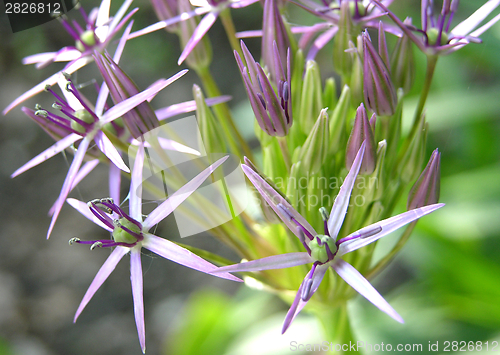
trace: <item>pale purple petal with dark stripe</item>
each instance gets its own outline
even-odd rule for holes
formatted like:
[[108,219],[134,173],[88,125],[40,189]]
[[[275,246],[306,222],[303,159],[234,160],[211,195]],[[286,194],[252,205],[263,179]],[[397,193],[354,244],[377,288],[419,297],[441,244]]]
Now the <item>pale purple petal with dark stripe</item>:
[[298,252],[294,253],[291,253],[276,255],[255,260],[244,262],[237,264],[221,267],[214,271],[212,273],[229,272],[236,272],[259,271],[265,270],[286,268],[315,262],[315,260],[311,258],[307,252]]
[[193,34],[187,43],[178,61],[179,66],[187,57],[198,43],[208,31],[217,19],[219,12],[210,12],[205,15],[196,28],[193,33]]
[[452,30],[451,31],[452,36],[466,36],[478,26],[494,9],[500,5],[500,0],[489,0],[465,20],[463,21]]
[[79,170],[86,152],[88,148],[90,140],[85,137],[80,144],[72,162],[69,170],[64,182],[59,196],[54,206],[54,211],[48,231],[47,236],[48,240],[52,231],[58,216],[67,197],[76,175]]
[[181,77],[186,74],[188,70],[183,70],[166,80],[165,79],[153,86],[123,101],[115,105],[111,108],[102,116],[101,121],[102,124],[108,123],[128,112],[143,102],[148,100],[148,98],[155,95],[173,82]]
[[214,163],[204,170],[190,181],[187,183],[173,194],[165,201],[153,210],[144,221],[143,226],[145,230],[148,230],[166,217],[191,195],[213,172],[218,167],[229,158],[225,156]]
[[[99,159],[94,159],[84,164],[80,170],[78,172],[74,180],[70,190],[71,191],[84,179],[99,163]],[[49,211],[48,215],[50,216],[53,215],[55,208],[55,203],[54,203]],[[114,166],[112,163],[110,166]]]
[[404,323],[402,318],[387,302],[370,283],[370,282],[363,277],[354,267],[341,259],[336,259],[332,267],[346,283],[347,283],[359,293],[378,308],[400,323]]
[[98,147],[115,166],[124,171],[128,173],[130,172],[130,169],[127,167],[119,153],[112,143],[102,131],[98,131],[95,136],[94,139]]
[[[144,233],[145,238],[143,242],[143,247],[167,259],[190,268],[210,274],[218,268],[214,265],[186,249],[174,243],[167,240],[148,233],[149,234]],[[221,278],[241,282],[242,280],[228,273],[218,273],[213,275]]]
[[47,160],[70,146],[78,140],[82,139],[82,136],[73,133],[63,138],[47,149],[39,154],[21,167],[16,170],[10,177],[13,178],[28,170],[37,165]]
[[201,8],[197,8],[192,11],[188,12],[181,13],[180,15],[170,18],[170,19],[158,22],[143,29],[135,32],[130,35],[129,39],[135,38],[167,27],[169,26],[196,16],[205,14],[211,10],[211,7],[205,7]]
[[134,219],[138,221],[142,221],[142,178],[144,159],[144,147],[142,143],[138,147],[138,151],[135,159],[132,173],[130,189],[130,204],[129,208],[130,212],[130,216]]
[[106,225],[93,214],[90,210],[87,203],[78,200],[73,198],[69,198],[65,201],[83,215],[85,217],[99,226],[104,229],[105,229],[110,232],[113,232],[113,229]]
[[109,256],[100,269],[89,287],[82,300],[77,310],[74,318],[74,322],[75,322],[83,310],[96,292],[108,277],[115,268],[118,263],[122,258],[129,250],[129,248],[122,247],[118,246]]
[[412,210],[402,213],[398,215],[373,224],[349,235],[352,236],[358,234],[364,230],[373,230],[381,228],[381,231],[376,234],[363,238],[358,238],[346,241],[340,244],[337,256],[341,256],[371,243],[383,237],[405,225],[418,219],[446,205],[441,203],[439,204],[435,204]]
[[142,352],[145,353],[146,346],[145,343],[145,329],[144,312],[143,289],[143,278],[141,260],[141,254],[140,247],[136,247],[131,250],[130,270],[131,274],[131,282],[133,299],[134,307],[134,313],[137,330]]
[[312,282],[311,289],[309,293],[309,297],[307,301],[302,300],[301,296],[303,291],[302,291],[306,281],[309,277],[312,270],[307,274],[302,283],[297,293],[293,303],[286,316],[282,329],[282,334],[284,334],[291,324],[294,319],[307,303],[310,298],[317,290],[329,266],[328,264],[327,264],[317,266],[314,270],[314,274],[312,277]]
[[[181,114],[191,112],[196,110],[196,104],[194,100],[183,102],[178,104],[174,104],[164,108],[154,111],[159,121],[167,119],[175,116]],[[224,95],[218,97],[204,99],[208,107],[222,103],[230,101],[232,97],[228,95]]]
[[291,216],[312,236],[318,235],[314,229],[293,207],[258,174],[248,166],[242,163],[242,168],[245,174],[265,200],[293,233],[300,239],[300,235],[297,231],[297,225],[291,220],[289,216],[283,214],[282,210],[276,206],[280,204],[283,205]]
[[348,208],[351,195],[362,161],[366,144],[367,143],[363,142],[354,160],[350,170],[343,183],[335,200],[327,224],[330,235],[335,241],[341,228]]

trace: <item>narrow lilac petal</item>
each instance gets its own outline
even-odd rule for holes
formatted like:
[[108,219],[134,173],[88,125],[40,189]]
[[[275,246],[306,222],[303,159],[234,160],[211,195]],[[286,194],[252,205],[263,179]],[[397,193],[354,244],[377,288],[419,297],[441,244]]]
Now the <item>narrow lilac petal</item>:
[[174,193],[165,201],[152,211],[144,221],[143,226],[147,231],[166,217],[192,194],[223,162],[227,160],[229,156],[225,156],[215,162]]
[[65,99],[70,107],[75,111],[84,110],[85,108],[82,104],[73,93],[66,90],[68,82],[68,81],[65,76],[61,73],[60,74],[58,78],[57,83]]
[[100,5],[99,7],[95,24],[96,27],[100,27],[106,24],[109,20],[109,16],[111,0],[103,0]]
[[71,198],[69,198],[65,201],[79,212],[85,217],[99,226],[104,229],[105,229],[110,232],[113,232],[113,229],[106,225],[93,214],[90,210],[87,204],[87,203]]
[[130,266],[132,291],[134,307],[134,313],[138,335],[141,347],[143,353],[145,353],[145,329],[144,312],[143,289],[143,278],[141,260],[141,256],[140,247],[135,247],[137,248],[132,249],[131,254]]
[[306,61],[310,60],[314,60],[315,57],[319,50],[323,48],[334,36],[337,32],[339,28],[335,26],[321,34],[313,43],[307,55],[306,60]]
[[249,38],[262,37],[263,30],[250,30],[249,31],[245,31],[237,32],[236,34],[236,38],[240,39],[245,38]]
[[189,12],[184,12],[179,15],[163,21],[158,22],[143,29],[135,32],[130,35],[129,39],[135,38],[167,27],[171,25],[179,22],[184,21],[195,16],[201,15],[205,14],[211,10],[211,7],[204,7],[202,8],[197,8]]
[[[3,115],[5,115],[11,110],[18,105],[29,98],[43,91],[47,85],[51,86],[55,84],[59,78],[60,72],[57,72],[37,85],[20,96],[16,99],[3,110]],[[84,66],[92,60],[92,58],[80,58],[75,61],[68,64],[63,71],[69,74],[74,72]]]
[[140,104],[145,101],[150,97],[155,95],[173,82],[181,77],[186,74],[188,70],[183,70],[170,78],[162,81],[155,85],[117,104],[111,108],[102,116],[101,120],[102,124],[108,123],[128,112]]
[[[398,215],[373,224],[363,228],[359,231],[366,229],[383,228],[380,232],[374,235],[364,238],[353,239],[340,244],[337,256],[340,256],[360,248],[373,242],[383,237],[405,225],[418,219],[444,206],[444,204],[440,203],[426,206],[405,212]],[[351,234],[351,235],[355,235],[358,231]]]
[[77,310],[74,318],[74,322],[75,322],[83,310],[96,292],[108,277],[115,268],[118,263],[122,258],[129,250],[129,248],[121,247],[116,247],[104,263],[98,272],[95,277],[84,296]]
[[307,252],[298,252],[294,253],[291,253],[276,255],[259,259],[241,263],[218,268],[212,273],[227,272],[236,272],[259,271],[265,270],[286,268],[314,262],[315,260],[311,258]]
[[22,59],[22,64],[26,65],[40,63],[45,63],[45,62],[53,60],[58,52],[46,52],[44,53],[40,53],[33,55],[28,56]]
[[80,144],[72,162],[69,170],[64,182],[59,196],[54,206],[54,211],[48,231],[47,236],[48,240],[52,231],[58,216],[67,197],[76,175],[80,167],[84,157],[89,145],[90,140],[85,137]]
[[121,174],[120,169],[117,168],[114,164],[110,164],[109,167],[109,185],[110,197],[115,201],[121,201],[120,196]]
[[[99,159],[94,159],[84,164],[83,166],[78,172],[74,180],[70,190],[71,191],[96,167],[99,163]],[[50,216],[53,215],[55,208],[55,202],[54,204],[49,211],[48,215]],[[111,166],[115,166],[112,163]]]
[[313,282],[309,294],[309,299],[305,301],[301,299],[302,292],[305,282],[310,276],[311,270],[306,276],[303,281],[289,310],[286,316],[282,329],[282,334],[284,334],[291,324],[294,319],[303,308],[311,297],[317,290],[325,274],[328,269],[328,264],[324,264],[319,266],[314,269],[314,274],[312,278]]
[[16,170],[10,177],[13,178],[28,170],[37,165],[45,161],[67,148],[80,139],[82,139],[82,136],[73,133],[63,138],[47,149],[39,154],[21,167]]
[[260,0],[237,0],[239,1],[231,2],[230,2],[229,6],[234,9],[247,7],[248,6]]
[[122,54],[126,43],[130,34],[134,21],[132,20],[126,28],[120,39],[120,40],[113,56],[113,61],[117,64],[119,63]]
[[110,34],[114,32],[117,26],[123,17],[130,6],[133,0],[125,0],[119,9],[115,14],[109,26],[108,34]]
[[348,208],[349,202],[356,178],[359,172],[364,154],[366,143],[363,142],[355,158],[350,170],[343,183],[335,200],[327,223],[330,236],[335,240],[341,228]]
[[98,147],[106,156],[116,166],[120,169],[128,173],[130,172],[130,169],[127,167],[119,153],[112,143],[102,131],[98,131],[95,136],[94,139]]
[[[148,233],[145,237],[143,244],[144,247],[161,256],[174,262],[199,271],[210,274],[219,268],[186,249],[174,243],[167,240]],[[241,282],[242,280],[228,273],[219,273],[213,275],[221,278]]]
[[[195,155],[200,156],[201,154],[200,152],[194,149],[169,139],[158,137],[158,142],[159,142],[162,149],[167,150],[171,150]],[[135,139],[132,139],[131,142],[132,145],[137,145],[142,144],[142,143]],[[151,145],[145,141],[144,146],[149,148]]]
[[52,61],[57,62],[71,61],[74,60],[78,59],[82,54],[79,50],[73,47],[65,47],[60,50],[56,52],[54,57],[53,57]]
[[486,31],[500,20],[500,14],[498,14],[498,15],[476,30],[470,33],[470,36],[473,37],[477,37],[479,36]]
[[212,25],[213,25],[217,18],[219,13],[217,12],[210,12],[205,15],[196,28],[193,33],[193,34],[187,43],[178,61],[178,66],[183,62],[198,43],[208,31]]
[[336,259],[332,267],[346,283],[347,283],[359,293],[378,308],[400,323],[404,323],[402,318],[375,289],[354,267],[341,259]]
[[[167,119],[175,116],[181,114],[191,112],[196,110],[196,103],[193,99],[189,101],[186,101],[178,104],[174,104],[164,108],[154,111],[159,121]],[[208,107],[222,103],[230,101],[232,97],[228,95],[224,95],[218,97],[204,99]]]
[[245,174],[262,196],[275,212],[294,234],[300,239],[300,236],[297,231],[297,225],[291,220],[289,216],[283,214],[282,210],[276,206],[280,204],[283,205],[290,214],[300,225],[306,229],[311,236],[318,235],[314,229],[286,200],[266,182],[263,178],[247,165],[243,164],[242,168]]
[[500,0],[489,0],[464,21],[463,21],[452,30],[451,33],[454,36],[466,36],[484,20],[494,9],[500,5]]
[[142,182],[144,158],[144,145],[140,144],[136,155],[132,172],[129,199],[130,197],[130,204],[129,208],[130,212],[130,216],[134,219],[138,221],[142,221]]

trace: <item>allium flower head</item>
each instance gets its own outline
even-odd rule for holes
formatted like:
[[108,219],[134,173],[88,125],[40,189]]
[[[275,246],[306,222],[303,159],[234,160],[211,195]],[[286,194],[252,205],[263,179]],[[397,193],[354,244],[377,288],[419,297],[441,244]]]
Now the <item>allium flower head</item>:
[[404,23],[396,16],[379,0],[372,0],[381,10],[385,11],[388,15],[415,44],[425,53],[429,55],[442,55],[451,53],[461,48],[471,42],[481,42],[479,36],[487,30],[500,19],[500,14],[499,14],[482,26],[477,28],[500,4],[499,0],[489,0],[474,13],[455,27],[450,30],[452,21],[455,14],[458,9],[459,0],[444,0],[440,13],[436,13],[434,7],[434,2],[431,0],[422,0],[421,5],[422,29],[417,29],[410,25]]
[[[95,8],[87,15],[85,11],[78,4],[74,7],[80,11],[85,23],[83,27],[79,25],[76,21],[70,21],[64,16],[60,17],[59,19],[64,28],[75,41],[75,45],[71,46],[65,47],[56,52],[42,53],[29,56],[23,59],[23,64],[35,64],[38,69],[46,66],[53,62],[69,62],[64,68],[25,93],[12,102],[3,112],[4,115],[19,104],[38,93],[42,92],[47,85],[52,86],[57,83],[59,76],[61,72],[72,74],[87,64],[93,61],[93,57],[94,51],[103,52],[114,37],[138,9],[136,8],[123,17],[133,0],[125,0],[122,5],[114,17],[110,17],[109,13],[111,0],[103,0],[100,5],[99,9]],[[125,33],[125,39],[129,35],[131,26]]]
[[370,225],[352,233],[341,239],[337,239],[347,211],[352,190],[362,162],[365,147],[363,143],[337,196],[329,216],[324,208],[320,209],[324,222],[324,233],[320,234],[276,191],[263,179],[249,167],[244,164],[242,167],[246,175],[284,223],[299,239],[307,252],[282,254],[220,268],[216,272],[255,271],[284,268],[311,263],[314,265],[301,284],[284,322],[283,333],[287,330],[294,318],[302,309],[317,290],[325,274],[330,267],[347,283],[381,310],[399,322],[404,322],[400,316],[353,266],[340,258],[344,255],[376,241],[397,229],[411,222],[444,206],[444,204],[436,204],[412,210]]
[[[70,239],[70,244],[76,243],[91,245],[91,250],[100,247],[115,247],[95,277],[83,298],[74,317],[75,322],[93,296],[115,268],[124,255],[130,252],[130,262],[131,282],[134,305],[134,313],[141,349],[145,353],[145,330],[143,292],[143,281],[141,261],[141,251],[143,247],[169,260],[202,272],[209,273],[217,269],[217,267],[198,256],[172,242],[149,233],[150,229],[164,219],[200,186],[213,171],[225,161],[227,157],[222,158],[207,168],[173,194],[155,209],[143,220],[142,209],[142,171],[144,160],[144,146],[140,144],[135,161],[130,188],[130,199],[129,212],[127,213],[111,198],[99,199],[91,201],[87,204],[75,199],[68,199],[68,203],[93,222],[111,233],[112,239],[85,241],[76,238]],[[223,273],[217,276],[227,279],[237,281],[242,281],[230,274]]]
[[292,124],[291,81],[291,64],[290,49],[287,53],[286,68],[282,65],[284,58],[280,57],[276,43],[274,46],[274,55],[275,65],[278,69],[274,83],[274,88],[260,65],[255,60],[243,42],[241,40],[241,45],[247,66],[244,66],[243,61],[235,50],[235,55],[251,105],[258,123],[262,130],[271,136],[286,136]]

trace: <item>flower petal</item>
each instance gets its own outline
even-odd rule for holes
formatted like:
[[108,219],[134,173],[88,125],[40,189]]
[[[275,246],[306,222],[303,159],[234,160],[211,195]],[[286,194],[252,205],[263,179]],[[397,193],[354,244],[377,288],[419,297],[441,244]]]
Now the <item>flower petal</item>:
[[135,247],[137,248],[132,249],[131,254],[130,266],[132,291],[134,307],[134,313],[138,335],[141,347],[143,353],[145,353],[145,329],[144,312],[143,289],[143,278],[141,260],[141,256],[140,247]]
[[109,185],[110,197],[115,201],[120,201],[120,192],[121,178],[121,174],[120,169],[117,168],[114,164],[110,164],[109,169]]
[[[190,268],[209,274],[219,268],[188,250],[172,242],[148,233],[144,233],[145,238],[142,246],[167,259]],[[230,280],[241,282],[242,280],[228,273],[220,273],[212,275]]]
[[[290,203],[275,190],[256,172],[248,166],[242,163],[242,169],[248,178],[256,188],[258,191],[274,211],[294,234],[300,239],[300,235],[297,231],[297,225],[291,220],[290,216],[294,219],[312,236],[318,235],[312,227],[291,205]],[[285,215],[282,209],[277,207],[280,204],[285,207],[289,215]]]
[[317,290],[329,266],[328,264],[318,265],[314,270],[314,274],[312,277],[312,284],[311,289],[309,293],[309,297],[307,301],[302,300],[301,296],[306,282],[310,277],[312,270],[308,273],[304,279],[288,312],[285,319],[282,329],[282,334],[284,334],[291,324],[294,319],[307,303],[311,297]]
[[356,178],[360,169],[365,149],[366,143],[363,142],[355,158],[350,170],[343,183],[335,200],[327,223],[330,236],[335,240],[341,228],[349,205],[349,202]]
[[[164,108],[154,111],[159,121],[167,119],[175,116],[181,114],[191,112],[196,110],[196,104],[194,100],[183,102],[178,104],[174,104]],[[233,98],[227,95],[217,97],[204,99],[208,107],[229,101]]]
[[144,145],[140,143],[137,154],[135,158],[134,165],[132,173],[129,198],[130,198],[130,204],[129,208],[130,212],[130,216],[134,219],[138,221],[142,221],[142,178],[144,159]]
[[186,74],[188,70],[183,70],[166,80],[162,80],[156,84],[141,92],[117,104],[104,113],[101,119],[101,123],[104,124],[108,123],[128,112],[140,104],[145,101],[150,97],[155,95],[173,82],[181,77]]
[[78,200],[73,198],[69,198],[65,201],[83,215],[85,217],[96,224],[109,232],[113,232],[113,228],[110,228],[112,227],[106,225],[93,214],[90,210],[87,203]]
[[86,136],[80,144],[72,162],[67,175],[64,182],[59,196],[54,206],[54,211],[48,231],[47,236],[47,240],[49,238],[58,216],[73,184],[73,182],[80,167],[86,152],[89,145],[89,141]]
[[466,36],[484,20],[494,9],[500,5],[500,0],[489,0],[465,20],[456,26],[450,33],[454,36]]
[[[165,150],[171,150],[195,155],[200,156],[201,154],[200,152],[194,149],[184,145],[172,140],[160,137],[157,137],[159,143],[161,148]],[[135,139],[132,139],[130,143],[137,146],[138,145],[142,143]],[[145,142],[143,147],[147,147],[150,148],[151,146],[149,143]]]
[[372,230],[376,228],[381,230],[377,233],[364,238],[358,238],[349,240],[340,244],[337,256],[341,256],[371,243],[383,237],[405,225],[422,217],[444,206],[445,204],[441,203],[422,207],[402,213],[398,215],[373,224],[353,233],[345,238],[359,234],[363,234],[363,230]]
[[115,166],[124,171],[128,173],[130,172],[130,169],[127,167],[119,153],[107,136],[101,131],[98,131],[95,136],[94,139],[98,147]]
[[152,211],[145,220],[142,226],[147,230],[158,223],[166,217],[192,194],[213,172],[218,167],[225,161],[227,160],[228,156],[225,156],[214,163],[204,170],[190,181],[187,183],[173,194],[165,201]]
[[339,258],[334,263],[332,267],[339,275],[342,279],[379,309],[387,314],[400,323],[404,323],[402,318],[375,289],[355,268],[346,262]]
[[178,66],[183,62],[198,43],[208,31],[212,25],[213,25],[217,18],[219,13],[217,12],[210,12],[205,15],[196,28],[193,33],[193,34],[187,43],[178,61]]
[[95,277],[84,296],[77,310],[74,318],[74,322],[75,322],[85,307],[99,288],[108,277],[115,268],[118,263],[121,259],[130,249],[119,246],[111,253],[98,272]]
[[18,169],[10,176],[13,178],[28,170],[37,165],[45,161],[67,148],[72,144],[83,138],[80,135],[73,133],[58,141],[53,145],[42,152]]
[[211,273],[228,272],[236,272],[257,271],[286,268],[314,262],[315,260],[311,258],[307,252],[297,252],[295,253],[291,253],[276,255],[255,260],[244,262],[237,264],[221,267]]

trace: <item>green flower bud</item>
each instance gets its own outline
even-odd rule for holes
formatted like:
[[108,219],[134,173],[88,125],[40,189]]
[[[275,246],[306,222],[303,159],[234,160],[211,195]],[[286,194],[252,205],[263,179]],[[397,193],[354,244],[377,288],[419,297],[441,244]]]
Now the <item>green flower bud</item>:
[[193,87],[193,94],[196,104],[196,115],[198,122],[202,139],[206,152],[210,154],[213,153],[223,153],[227,151],[224,138],[221,134],[222,130],[218,122],[207,105],[203,94],[199,86],[195,84]]
[[320,113],[320,114],[315,124],[300,151],[298,160],[302,162],[303,168],[313,174],[320,170],[328,152],[329,146],[328,114],[324,108]]
[[401,161],[400,168],[400,176],[403,183],[407,183],[415,179],[419,176],[424,159],[427,131],[427,124],[424,117],[422,117],[420,125],[412,138],[410,143]]
[[331,116],[329,124],[330,140],[329,138],[330,146],[330,152],[334,153],[338,152],[341,148],[345,147],[347,140],[346,125],[346,121],[348,116],[351,109],[351,91],[349,87],[345,85],[342,90],[339,100]]
[[314,124],[318,113],[323,107],[322,88],[319,67],[315,61],[309,60],[306,65],[306,69],[303,81],[302,92],[300,103],[300,108],[298,120],[303,133],[309,134]]
[[349,42],[354,42],[357,35],[354,30],[354,25],[352,21],[350,7],[350,1],[343,1],[340,6],[340,16],[338,24],[338,31],[334,38],[333,49],[333,61],[334,67],[343,77],[348,78],[351,74],[353,60],[351,54],[344,51],[349,48]]
[[[391,57],[391,72],[393,83],[396,88],[402,88],[406,94],[410,91],[415,79],[415,62],[414,55],[410,39],[407,35],[404,34],[397,42]],[[404,23],[411,25],[411,20],[406,19]]]

